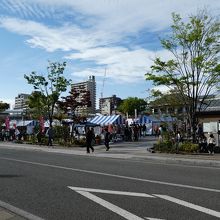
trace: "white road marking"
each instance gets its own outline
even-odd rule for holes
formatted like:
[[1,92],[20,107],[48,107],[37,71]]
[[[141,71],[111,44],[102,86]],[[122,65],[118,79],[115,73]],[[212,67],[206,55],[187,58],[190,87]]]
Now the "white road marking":
[[96,196],[88,192],[84,191],[75,191],[78,193],[93,201],[106,208],[114,212],[128,220],[143,220],[143,218],[141,218],[121,208],[111,203]]
[[145,219],[150,220],[164,220],[166,219],[153,218],[145,217]]
[[166,200],[172,202],[189,208],[194,209],[196,210],[204,213],[210,215],[220,218],[220,212],[213,210],[200,206],[196,205],[192,203],[187,202],[179,199],[177,199],[173,197],[165,195],[153,194],[155,196]]
[[193,189],[198,190],[214,192],[220,193],[220,189],[216,189],[210,188],[193,186],[167,182],[154,180],[144,179],[132,177],[125,176],[113,174],[106,173],[94,171],[78,169],[73,168],[54,165],[41,163],[28,161],[14,159],[10,158],[0,157],[0,159],[8,160],[9,161],[13,161],[17,162],[30,164],[34,165],[38,165],[46,167],[69,170],[77,172],[81,172],[99,175],[108,176],[117,178],[126,179],[137,181],[152,183],[163,185],[178,187],[185,188]]
[[122,195],[131,196],[142,197],[155,198],[154,196],[144,193],[129,192],[121,191],[106,190],[96,189],[89,188],[73,187],[69,186],[67,187],[75,191],[79,191],[94,192],[108,194]]

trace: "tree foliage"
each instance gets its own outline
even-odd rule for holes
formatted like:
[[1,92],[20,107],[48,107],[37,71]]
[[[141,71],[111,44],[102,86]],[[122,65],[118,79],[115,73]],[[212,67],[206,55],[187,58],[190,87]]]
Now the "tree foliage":
[[170,88],[175,88],[179,95],[180,95],[184,105],[189,106],[188,116],[187,117],[189,125],[194,133],[197,122],[196,111],[201,111],[204,107],[208,96],[216,91],[219,85],[219,80],[220,66],[219,61],[220,41],[219,43],[220,35],[220,22],[208,15],[204,9],[196,15],[190,16],[188,22],[184,23],[180,15],[174,13],[172,14],[173,20],[172,31],[171,35],[166,39],[161,39],[161,43],[162,47],[171,53],[171,59],[165,61],[158,57],[155,58],[154,63],[151,67],[151,71],[146,74],[146,80],[152,80],[155,86],[164,85]]
[[154,100],[150,101],[149,103],[151,107],[168,106],[178,107],[183,106],[183,101],[180,94],[175,90],[171,90],[167,93],[162,93],[162,92],[158,90],[154,90],[153,92],[152,90],[152,97],[154,97]]
[[146,104],[146,101],[143,99],[142,99],[135,97],[128,97],[127,99],[123,100],[121,104],[119,105],[118,109],[119,111],[124,113],[125,114],[129,114],[127,115],[134,116],[135,114],[135,108],[139,114],[140,113],[145,110],[147,102]]
[[77,119],[76,118],[75,112],[77,108],[82,107],[91,107],[91,102],[90,91],[84,88],[84,86],[81,86],[83,87],[77,89],[72,87],[70,93],[69,91],[69,95],[65,97],[62,97],[62,101],[58,101],[58,105],[60,109],[62,109],[65,113],[69,113],[71,114],[73,119]]
[[5,110],[9,108],[11,106],[7,103],[3,103],[5,102],[0,101],[0,112]]
[[52,125],[53,117],[56,104],[58,101],[61,94],[61,93],[66,91],[68,85],[70,85],[70,80],[68,80],[63,76],[66,65],[66,62],[61,63],[55,62],[49,62],[49,64],[47,68],[47,75],[45,76],[41,74],[37,74],[36,72],[33,72],[29,75],[24,74],[24,78],[27,80],[28,84],[34,85],[33,86],[35,91],[30,98],[29,107],[33,109],[34,107],[39,113],[43,112],[46,113],[47,116],[50,122],[50,125]]
[[39,119],[40,116],[45,115],[45,114],[47,111],[47,99],[45,95],[40,91],[34,91],[28,98],[27,103],[29,108],[29,112],[32,116],[35,119]]

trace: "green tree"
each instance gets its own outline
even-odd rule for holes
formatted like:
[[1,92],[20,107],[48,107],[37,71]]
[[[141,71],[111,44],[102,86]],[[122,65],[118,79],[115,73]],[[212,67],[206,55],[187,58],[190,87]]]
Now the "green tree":
[[45,112],[50,122],[51,127],[53,125],[52,124],[54,113],[55,108],[61,94],[61,93],[66,91],[67,90],[67,86],[70,85],[71,80],[68,80],[63,76],[66,65],[66,62],[61,63],[55,62],[49,62],[49,64],[47,68],[47,76],[42,75],[35,72],[33,72],[29,75],[24,74],[24,78],[27,80],[28,84],[34,85],[33,86],[35,91],[30,98],[29,106],[33,108],[37,109],[38,113]]
[[140,113],[146,109],[146,105],[147,105],[146,101],[143,99],[142,99],[135,97],[128,97],[127,99],[123,100],[121,104],[119,105],[118,109],[119,111],[125,113],[123,114],[128,114],[129,116],[133,116],[135,115],[135,111],[136,109],[137,113]]
[[36,119],[40,119],[38,118],[43,115],[47,115],[47,99],[45,95],[40,91],[34,91],[28,98],[27,103],[29,108],[28,109],[28,113],[32,115],[32,118]]
[[7,103],[3,103],[5,102],[0,101],[0,112],[3,111],[4,111],[10,107],[11,106]]
[[190,16],[188,22],[184,23],[179,15],[174,13],[172,14],[173,20],[172,31],[171,35],[166,39],[161,39],[162,47],[172,53],[171,59],[164,61],[158,57],[155,58],[154,63],[151,67],[151,71],[146,74],[146,80],[152,80],[155,86],[164,85],[170,88],[175,88],[182,99],[184,104],[189,107],[187,114],[188,124],[191,128],[193,136],[193,140],[195,141],[196,126],[199,123],[195,113],[204,109],[209,103],[207,103],[207,97],[215,91],[219,84],[219,76],[220,70],[219,57],[220,45],[219,41],[220,37],[220,24],[219,20],[215,19],[208,15],[204,9],[196,15]]

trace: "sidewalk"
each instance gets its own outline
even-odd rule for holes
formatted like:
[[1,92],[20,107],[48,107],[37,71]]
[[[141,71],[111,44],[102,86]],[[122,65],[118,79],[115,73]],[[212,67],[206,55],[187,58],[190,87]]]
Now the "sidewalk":
[[12,212],[11,212],[8,210],[4,208],[0,207],[0,220],[27,220],[27,219],[20,216]]
[[104,145],[99,145],[95,146],[95,153],[86,154],[86,147],[73,147],[69,148],[56,145],[52,147],[35,145],[23,144],[18,144],[11,142],[0,142],[0,147],[17,149],[30,150],[41,151],[53,153],[57,153],[77,155],[95,157],[102,157],[124,159],[142,160],[149,161],[155,161],[159,162],[177,164],[192,165],[203,166],[216,167],[220,168],[220,154],[208,155],[210,154],[186,154],[188,155],[180,154],[153,153],[152,154],[149,150],[157,140],[155,137],[147,136],[148,137],[143,137],[137,142],[122,142],[110,143],[110,150],[106,151]]

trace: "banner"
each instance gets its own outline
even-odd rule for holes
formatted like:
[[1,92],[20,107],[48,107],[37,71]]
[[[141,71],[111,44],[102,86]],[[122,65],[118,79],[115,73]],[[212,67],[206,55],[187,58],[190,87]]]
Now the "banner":
[[7,116],[5,120],[6,131],[7,130],[11,129],[10,128],[10,120],[8,116]]

